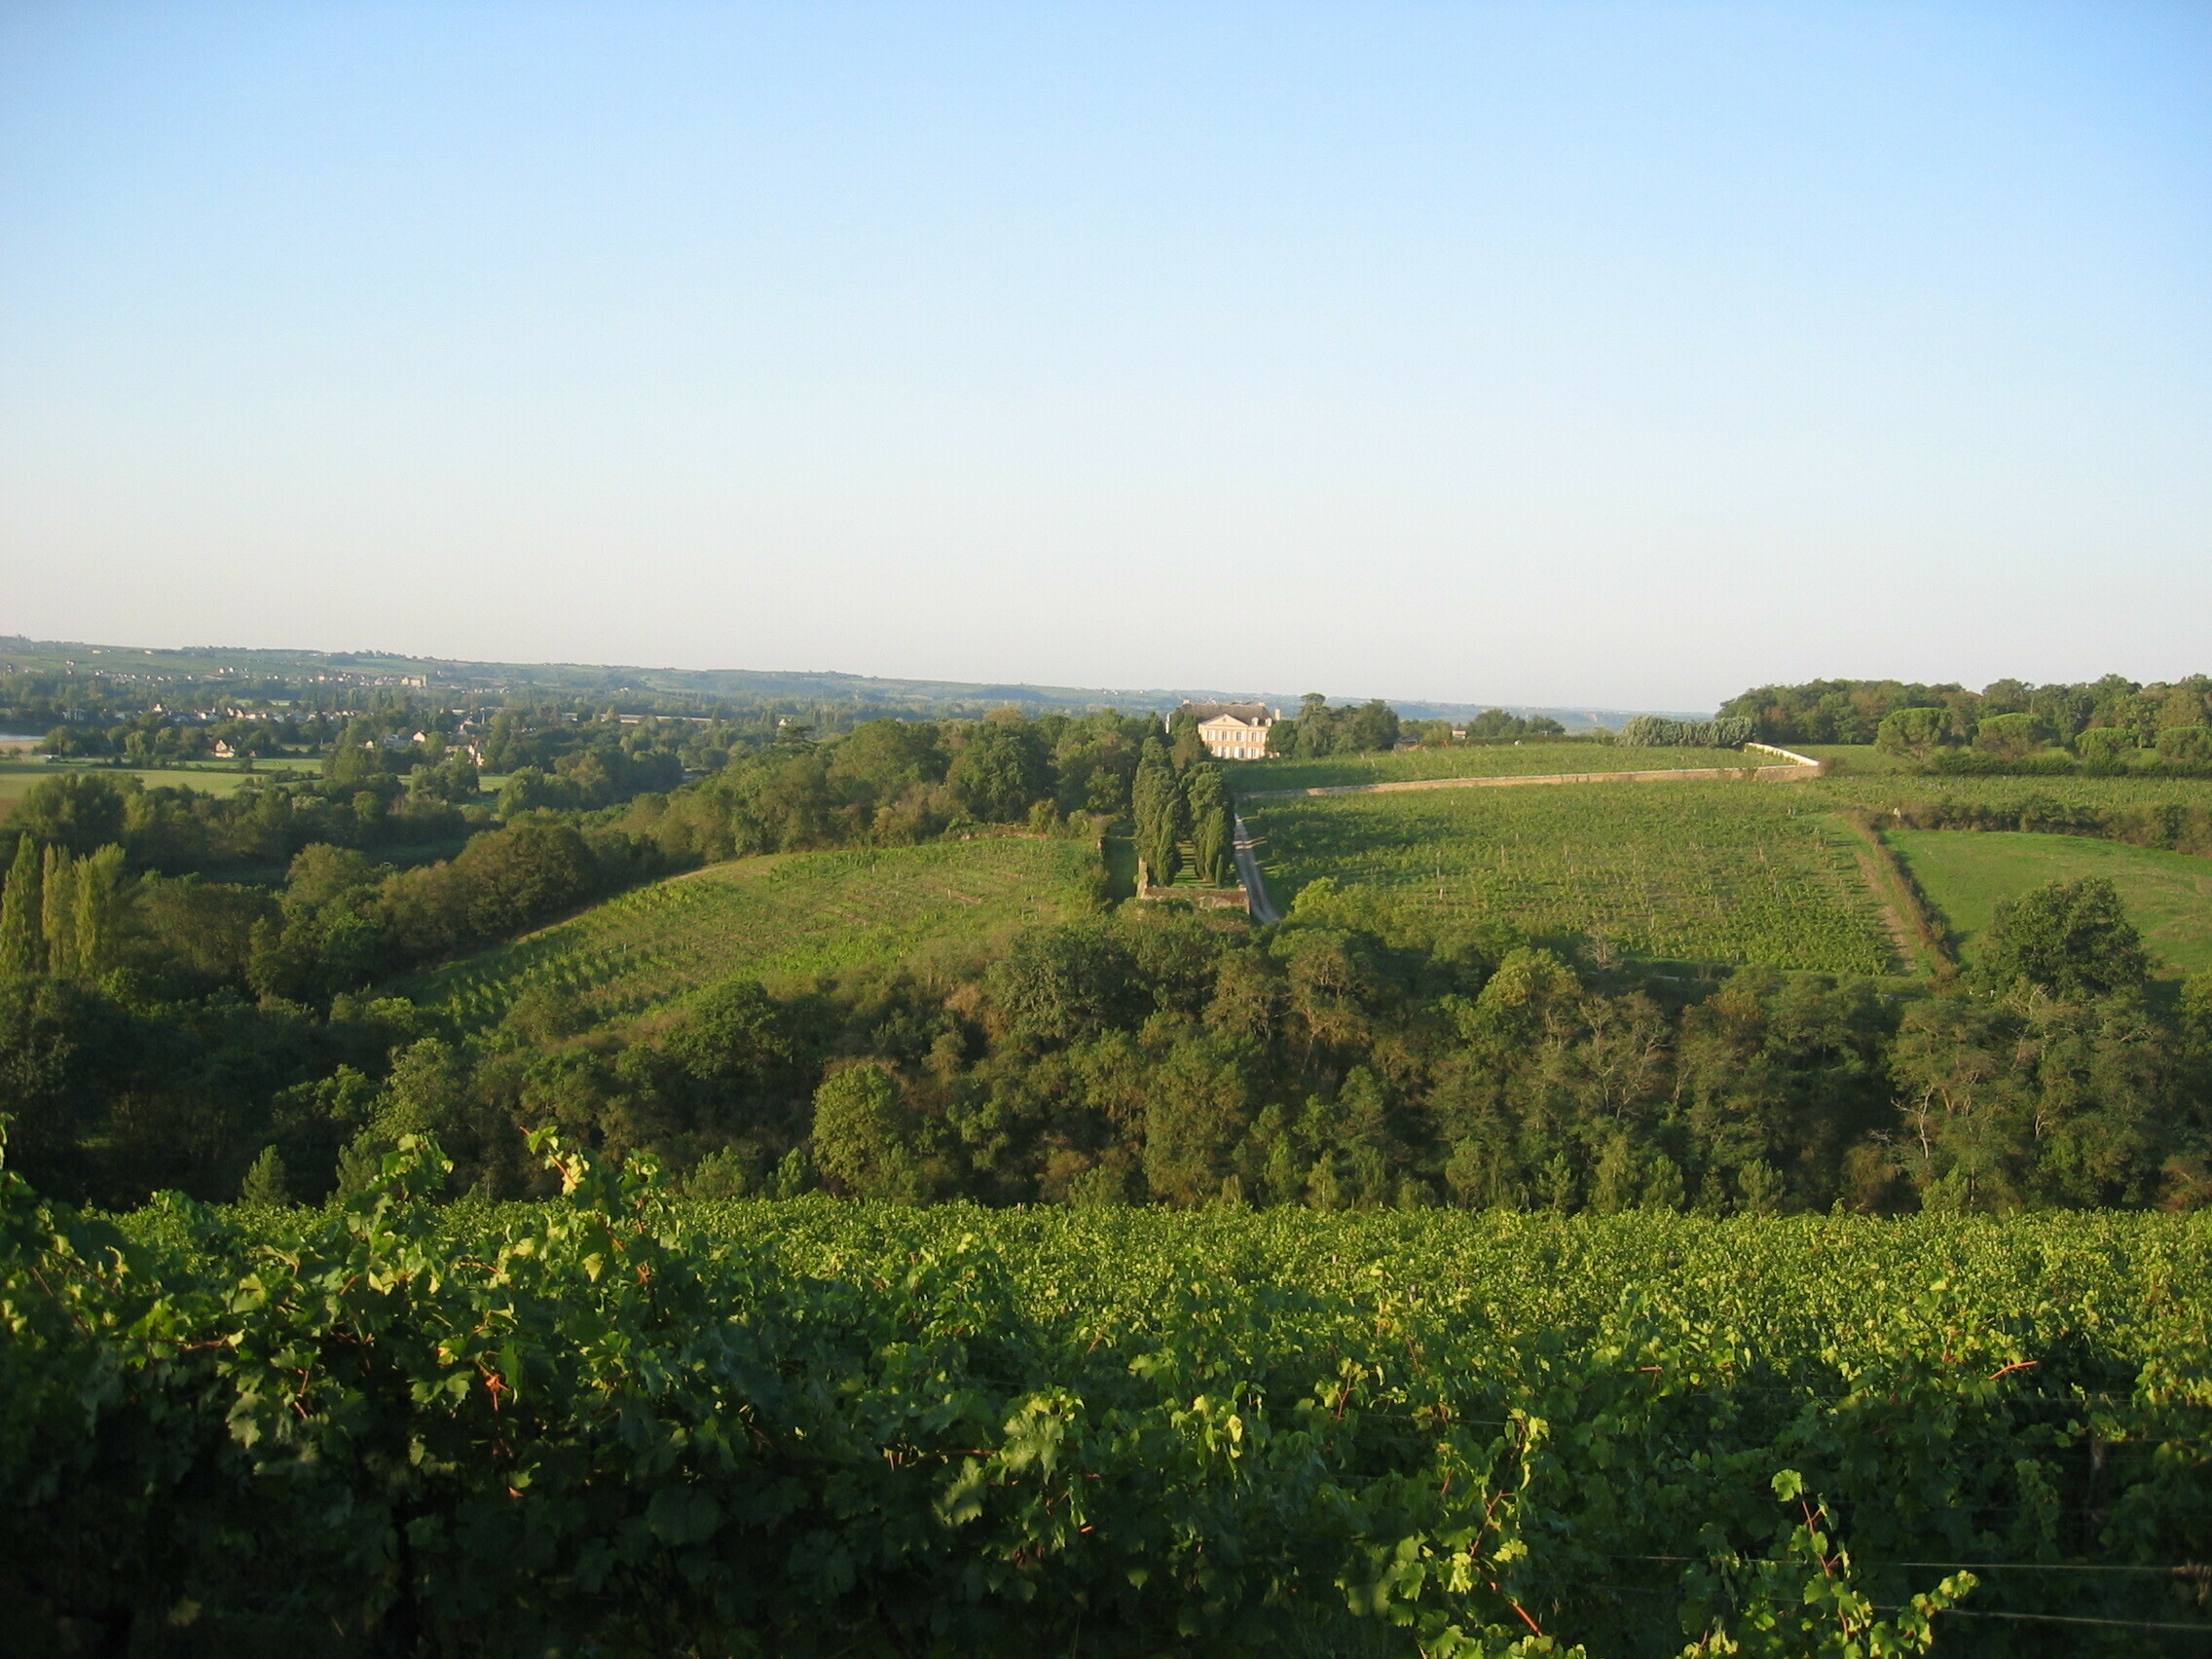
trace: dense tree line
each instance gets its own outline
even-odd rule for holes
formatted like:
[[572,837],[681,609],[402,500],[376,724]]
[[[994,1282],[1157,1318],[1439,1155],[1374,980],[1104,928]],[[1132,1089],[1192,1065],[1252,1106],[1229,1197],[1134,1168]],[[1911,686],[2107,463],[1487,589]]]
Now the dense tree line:
[[1404,730],[1398,714],[1379,699],[1354,706],[1330,707],[1322,693],[1307,693],[1296,716],[1274,721],[1269,732],[1270,754],[1309,759],[1331,755],[1388,750],[1396,746]]
[[1761,739],[1776,743],[1874,744],[1925,760],[1942,756],[2009,766],[2042,752],[2092,767],[2212,767],[2212,677],[2194,675],[2172,682],[2140,683],[2113,674],[2091,682],[2034,684],[2015,680],[2000,680],[1975,692],[1955,683],[1928,684],[1891,681],[1831,680],[1753,688],[1725,703],[1718,715],[1752,720]]
[[652,839],[671,854],[716,861],[752,854],[863,845],[906,846],[975,824],[1028,824],[1042,830],[1127,818],[1144,744],[1161,737],[1158,717],[1099,712],[1085,716],[1050,714],[1032,719],[1008,709],[977,721],[875,720],[827,744],[788,728],[784,741],[736,756],[716,776],[667,795],[644,795],[606,822]]
[[1616,741],[1630,747],[1671,747],[1736,748],[1757,737],[1755,722],[1743,717],[1725,717],[1710,720],[1681,720],[1647,715],[1633,718],[1623,727]]
[[226,796],[171,785],[149,788],[133,775],[69,770],[42,780],[23,797],[3,827],[82,853],[106,844],[122,845],[133,868],[176,875],[242,870],[278,871],[308,845],[326,844],[368,850],[452,843],[494,822],[490,806],[477,801],[474,766],[457,759],[400,774],[387,769],[329,780],[252,783]]
[[2012,800],[1939,798],[1901,801],[1881,814],[1881,823],[1909,829],[2017,831],[2084,836],[2212,857],[2212,805],[2173,801],[2142,806],[2100,807],[2037,792]]
[[[429,1132],[457,1159],[459,1185],[513,1197],[537,1192],[523,1134],[545,1124],[617,1158],[650,1149],[703,1197],[807,1189],[922,1201],[1305,1205],[1324,1209],[1450,1204],[1604,1213],[1639,1207],[1742,1212],[2212,1202],[2212,977],[2198,977],[2170,1007],[2146,993],[2142,948],[2099,882],[2040,894],[1999,919],[1989,972],[1941,994],[1899,997],[1863,982],[1748,970],[1699,986],[1598,968],[1502,930],[1416,940],[1391,932],[1360,899],[1315,883],[1280,927],[1153,904],[1021,934],[969,969],[918,979],[894,963],[780,997],[748,980],[722,984],[645,1026],[604,1026],[563,993],[534,990],[495,1028],[464,1041],[408,1004],[337,997],[326,1020],[278,996],[163,1001],[149,978],[17,976],[0,991],[0,1059],[18,1101],[19,1156],[46,1189],[125,1201],[159,1184],[225,1198],[249,1174],[259,1195],[313,1198],[362,1180],[403,1133]],[[412,896],[328,866],[305,871],[282,915],[236,928],[251,975],[256,945],[330,938]]]
[[[1464,724],[1465,741],[1476,744],[1500,742],[1554,741],[1567,737],[1567,729],[1560,721],[1547,716],[1519,717],[1504,709],[1489,709]],[[1407,721],[1407,729],[1425,743],[1441,743],[1451,739],[1454,728],[1449,720]]]
[[[1598,974],[1506,935],[1402,946],[1362,928],[1359,905],[1323,893],[1273,933],[1155,909],[1026,935],[970,984],[926,988],[890,978],[801,1005],[748,1004],[781,1040],[751,1039],[744,1091],[756,1114],[725,1153],[720,1179],[789,1180],[795,1151],[842,1191],[906,1198],[965,1196],[995,1201],[1295,1203],[1329,1208],[1457,1203],[1603,1213],[1636,1207],[1741,1210],[2193,1203],[2207,1199],[2212,979],[2194,981],[2178,1014],[2157,1014],[2143,996],[2143,957],[2108,892],[2069,892],[2010,918],[1999,976],[1957,995],[1899,1001],[1861,984],[1746,971],[1688,1001],[1655,983]],[[615,1116],[570,1121],[578,1131],[698,1133],[695,1070],[660,1093],[632,1046],[583,1035],[562,1074],[571,1112],[584,1099],[579,1068],[595,1070]],[[503,1100],[527,1122],[531,1061]],[[822,1073],[812,1104],[793,1085]]]
[[[1424,747],[1560,741],[1569,739],[1566,726],[1549,716],[1521,717],[1503,709],[1492,708],[1463,722],[1440,719],[1405,719],[1379,699],[1355,706],[1329,707],[1323,694],[1309,693],[1297,715],[1275,722],[1270,734],[1270,754],[1300,757],[1387,750],[1407,740]],[[1603,729],[1575,735],[1575,741],[1604,741]],[[1197,742],[1194,721],[1191,741]]]

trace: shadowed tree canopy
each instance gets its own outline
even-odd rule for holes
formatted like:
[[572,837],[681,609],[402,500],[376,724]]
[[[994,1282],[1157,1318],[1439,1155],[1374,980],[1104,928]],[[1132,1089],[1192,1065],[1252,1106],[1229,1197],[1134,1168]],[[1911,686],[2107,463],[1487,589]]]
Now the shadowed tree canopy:
[[41,781],[27,793],[13,814],[12,825],[44,844],[62,846],[80,857],[123,838],[126,816],[124,792],[110,779],[84,772],[64,772]]

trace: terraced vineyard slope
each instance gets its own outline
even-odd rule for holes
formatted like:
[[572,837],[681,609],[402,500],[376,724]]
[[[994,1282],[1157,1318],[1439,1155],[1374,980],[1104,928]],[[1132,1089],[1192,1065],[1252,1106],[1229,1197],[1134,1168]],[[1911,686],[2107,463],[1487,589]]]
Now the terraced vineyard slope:
[[420,1002],[450,1010],[469,1027],[494,1022],[524,990],[539,985],[568,989],[604,1018],[631,1015],[733,976],[819,973],[987,939],[1003,929],[1070,917],[1088,908],[1098,886],[1099,857],[1090,842],[1008,837],[934,843],[907,849],[815,852],[754,858],[719,865],[629,893],[499,948],[456,962],[399,988]]
[[1244,818],[1261,840],[1266,871],[1275,900],[1286,903],[1318,877],[1380,892],[1412,913],[1450,923],[1503,918],[1538,935],[1603,937],[1629,957],[1705,963],[1750,963],[1814,972],[1880,974],[1899,968],[1880,906],[1864,881],[1847,826],[1811,806],[1802,787],[1692,782],[1667,785],[1590,785],[1549,790],[1448,790],[1251,802]]

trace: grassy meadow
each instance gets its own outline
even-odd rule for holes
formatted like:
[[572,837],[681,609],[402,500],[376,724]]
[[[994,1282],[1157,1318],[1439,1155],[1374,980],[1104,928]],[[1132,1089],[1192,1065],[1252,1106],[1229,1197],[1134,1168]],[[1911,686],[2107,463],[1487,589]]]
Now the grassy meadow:
[[10,811],[35,785],[65,770],[77,770],[121,781],[125,777],[136,778],[145,788],[183,787],[215,795],[231,794],[250,781],[285,769],[313,774],[319,770],[319,761],[295,759],[262,762],[258,773],[240,772],[232,762],[166,768],[66,767],[51,765],[39,759],[0,758],[0,815]]
[[1777,756],[1740,750],[1625,747],[1584,742],[1558,742],[1349,754],[1310,759],[1275,759],[1233,763],[1226,769],[1238,795],[1266,792],[1469,777],[1506,777],[1786,764]]
[[2212,968],[2212,860],[2084,837],[2049,834],[1893,830],[1885,834],[1947,923],[1969,966],[1999,903],[2046,881],[2101,875],[2112,880],[2163,975],[2176,977]]
[[974,949],[1019,926],[1066,919],[1089,909],[1100,888],[1100,856],[1089,842],[1006,836],[930,843],[919,847],[786,854],[720,864],[625,894],[550,927],[400,984],[401,993],[451,1012],[466,1026],[492,1023],[525,991],[538,985],[571,991],[603,1019],[630,1016],[733,976],[808,976],[873,964],[925,959],[932,951]]
[[1259,837],[1272,892],[1284,904],[1318,877],[1381,892],[1411,912],[1444,922],[1510,921],[1539,936],[1603,936],[1629,957],[1701,963],[1745,963],[1834,973],[1888,974],[1899,966],[1880,906],[1867,887],[1853,832],[1830,815],[1813,810],[1803,790],[1721,781],[1531,790],[1413,792],[1252,803],[1244,816]]

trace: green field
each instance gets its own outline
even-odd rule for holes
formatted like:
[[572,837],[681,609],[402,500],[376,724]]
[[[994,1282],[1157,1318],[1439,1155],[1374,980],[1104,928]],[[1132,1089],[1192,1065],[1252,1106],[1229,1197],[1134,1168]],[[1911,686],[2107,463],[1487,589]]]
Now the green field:
[[1244,816],[1260,837],[1272,893],[1283,904],[1317,877],[1382,892],[1413,914],[1449,923],[1503,918],[1540,936],[1602,936],[1631,957],[1701,963],[1747,963],[1825,972],[1880,974],[1898,967],[1880,907],[1865,884],[1852,832],[1830,815],[1809,811],[1802,785],[1693,782],[1573,786],[1528,790],[1410,792],[1255,803]]
[[55,766],[39,761],[0,760],[0,813],[10,809],[38,783],[65,771],[77,771],[117,781],[135,777],[145,788],[184,787],[214,795],[230,794],[257,777],[263,779],[285,767],[312,774],[319,769],[317,760],[265,761],[259,773],[244,773],[226,767],[145,769]]
[[2047,834],[1898,830],[1885,834],[1949,926],[1970,967],[1997,903],[2047,881],[2098,875],[2112,880],[2163,973],[2178,976],[2212,968],[2212,860],[2083,837]]
[[1681,748],[1630,748],[1591,743],[1541,743],[1352,754],[1314,759],[1278,759],[1232,763],[1227,769],[1236,793],[1467,777],[1497,777],[1647,770],[1669,770],[1787,764],[1778,756],[1752,752]]
[[1086,909],[1096,887],[1099,855],[1090,842],[995,837],[898,849],[802,853],[738,860],[640,889],[503,946],[456,962],[398,987],[402,994],[451,1011],[468,1027],[496,1021],[524,990],[542,985],[574,992],[602,1018],[632,1015],[731,976],[809,975],[915,957],[934,948],[975,944],[1018,925],[1070,918]]

